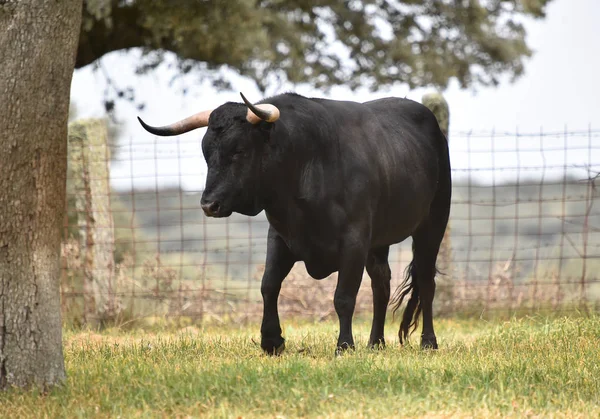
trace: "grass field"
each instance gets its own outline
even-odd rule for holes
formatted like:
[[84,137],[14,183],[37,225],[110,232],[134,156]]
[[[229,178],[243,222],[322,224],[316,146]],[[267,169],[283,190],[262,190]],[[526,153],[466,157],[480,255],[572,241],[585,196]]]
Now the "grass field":
[[358,347],[356,351],[337,358],[333,357],[337,326],[334,322],[284,325],[288,348],[282,357],[272,358],[263,356],[258,345],[258,329],[256,325],[158,332],[109,330],[101,334],[89,332],[65,332],[65,356],[68,374],[67,384],[44,395],[35,391],[12,390],[0,395],[0,416],[5,417],[251,417],[507,417],[600,417],[600,317],[560,318],[532,317],[518,320],[487,322],[480,320],[441,320],[436,322],[440,350],[424,352],[418,348],[418,334],[413,335],[412,346],[399,347],[395,333],[397,324],[388,325],[388,348],[378,351],[365,349],[369,328],[368,322],[357,322],[355,329]]

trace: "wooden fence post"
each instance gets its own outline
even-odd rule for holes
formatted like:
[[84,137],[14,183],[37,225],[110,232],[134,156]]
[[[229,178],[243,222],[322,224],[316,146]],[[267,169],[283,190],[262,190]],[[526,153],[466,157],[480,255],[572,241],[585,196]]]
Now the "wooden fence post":
[[[453,270],[451,242],[451,228],[450,223],[448,223],[440,249],[438,256],[437,262],[439,270],[445,275],[445,281],[438,277],[438,282],[441,282],[442,287],[440,295],[444,305],[449,307],[442,308],[443,311],[452,310],[452,302],[453,298],[452,283]],[[424,94],[422,100],[422,104],[429,108],[434,114],[442,131],[448,140],[450,111],[448,104],[442,94],[437,92]]]
[[69,189],[74,195],[82,273],[83,277],[84,305],[84,322],[94,326],[100,326],[108,320],[114,319],[120,309],[119,300],[115,297],[114,236],[114,228],[110,202],[110,176],[109,169],[110,155],[106,122],[98,119],[77,120],[69,125],[68,160],[68,177],[71,184]]

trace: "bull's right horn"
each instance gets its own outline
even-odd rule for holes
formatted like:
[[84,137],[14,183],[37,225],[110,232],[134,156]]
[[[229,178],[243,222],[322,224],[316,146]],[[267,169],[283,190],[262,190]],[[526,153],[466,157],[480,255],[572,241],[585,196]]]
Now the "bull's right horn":
[[138,119],[144,129],[153,134],[161,136],[170,136],[179,135],[198,128],[206,127],[212,110],[206,110],[193,115],[170,125],[155,127],[146,124],[139,116]]
[[280,115],[279,109],[275,106],[271,104],[262,104],[254,105],[246,99],[246,98],[240,91],[240,94],[245,104],[248,108],[247,117],[248,122],[255,124],[259,123],[261,120],[271,123],[277,121]]

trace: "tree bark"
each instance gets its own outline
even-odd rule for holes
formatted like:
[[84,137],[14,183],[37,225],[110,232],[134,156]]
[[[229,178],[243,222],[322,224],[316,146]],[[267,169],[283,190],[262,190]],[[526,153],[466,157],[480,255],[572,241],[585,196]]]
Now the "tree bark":
[[71,82],[80,27],[82,0],[0,0],[0,95],[2,102],[0,109],[0,388],[35,385],[45,388],[62,382],[65,377],[62,344],[59,289],[61,230],[65,208],[67,124]]

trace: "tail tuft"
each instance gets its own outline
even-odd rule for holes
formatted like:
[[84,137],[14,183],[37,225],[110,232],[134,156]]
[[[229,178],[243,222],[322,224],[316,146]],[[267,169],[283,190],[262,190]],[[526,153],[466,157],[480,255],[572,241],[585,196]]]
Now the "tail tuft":
[[418,319],[421,313],[421,308],[418,285],[414,279],[415,264],[414,259],[407,267],[405,271],[405,277],[402,283],[396,290],[392,299],[393,311],[394,317],[396,312],[401,306],[406,296],[410,295],[404,311],[400,327],[399,334],[400,343],[403,344],[408,341],[409,335],[413,333],[416,329],[418,325]]

